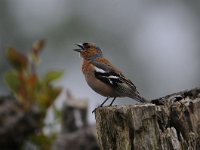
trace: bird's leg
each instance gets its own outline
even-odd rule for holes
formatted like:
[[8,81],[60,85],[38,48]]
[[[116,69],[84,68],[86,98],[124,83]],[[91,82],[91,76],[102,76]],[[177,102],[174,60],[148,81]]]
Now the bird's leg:
[[113,102],[114,102],[116,98],[115,96],[109,106],[112,106]]
[[105,103],[110,97],[107,97],[103,102],[103,103],[93,110],[92,113],[94,113],[95,112],[97,108],[102,107]]
[[105,103],[110,97],[107,97],[99,107],[102,107]]

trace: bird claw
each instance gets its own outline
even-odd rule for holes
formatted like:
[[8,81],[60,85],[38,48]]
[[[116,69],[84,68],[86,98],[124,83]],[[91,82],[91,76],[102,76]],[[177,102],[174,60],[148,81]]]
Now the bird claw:
[[98,108],[103,107],[101,105],[97,107],[91,112],[94,113],[95,113]]
[[91,112],[94,113],[95,113],[97,108],[96,108]]

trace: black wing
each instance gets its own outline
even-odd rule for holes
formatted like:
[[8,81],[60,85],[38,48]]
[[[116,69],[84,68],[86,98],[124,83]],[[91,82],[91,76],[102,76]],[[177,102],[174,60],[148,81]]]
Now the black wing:
[[111,66],[104,64],[99,63],[97,62],[93,62],[93,64],[95,67],[95,77],[102,81],[103,82],[110,85],[115,87],[122,86],[122,83],[128,85],[131,89],[135,91],[136,89],[135,85],[120,72],[115,72],[112,68]]
[[95,67],[95,77],[102,81],[103,82],[112,86],[116,86],[119,84],[117,83],[122,83],[121,79],[120,74],[112,70],[112,67],[108,65],[99,63],[97,62],[93,62],[93,64]]
[[105,83],[111,86],[117,90],[123,95],[123,94],[127,96],[128,95],[140,102],[148,102],[143,98],[142,98],[137,90],[135,85],[120,72],[119,71],[115,71],[110,65],[103,64],[96,62],[92,64],[95,66],[95,77]]

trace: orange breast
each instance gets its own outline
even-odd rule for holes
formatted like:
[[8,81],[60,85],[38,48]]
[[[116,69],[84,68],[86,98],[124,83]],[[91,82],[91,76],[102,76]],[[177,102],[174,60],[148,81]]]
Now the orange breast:
[[116,94],[111,86],[106,84],[100,80],[95,77],[94,67],[93,65],[89,63],[89,61],[84,60],[82,65],[82,69],[83,73],[85,76],[85,78],[89,86],[96,92],[103,96],[110,97],[117,97],[118,95]]

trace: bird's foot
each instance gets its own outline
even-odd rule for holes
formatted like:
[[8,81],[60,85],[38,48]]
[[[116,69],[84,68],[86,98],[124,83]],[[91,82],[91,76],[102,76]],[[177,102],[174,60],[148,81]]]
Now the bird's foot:
[[98,108],[102,107],[102,105],[99,105],[99,106],[95,108],[92,112],[93,113],[95,113]]

